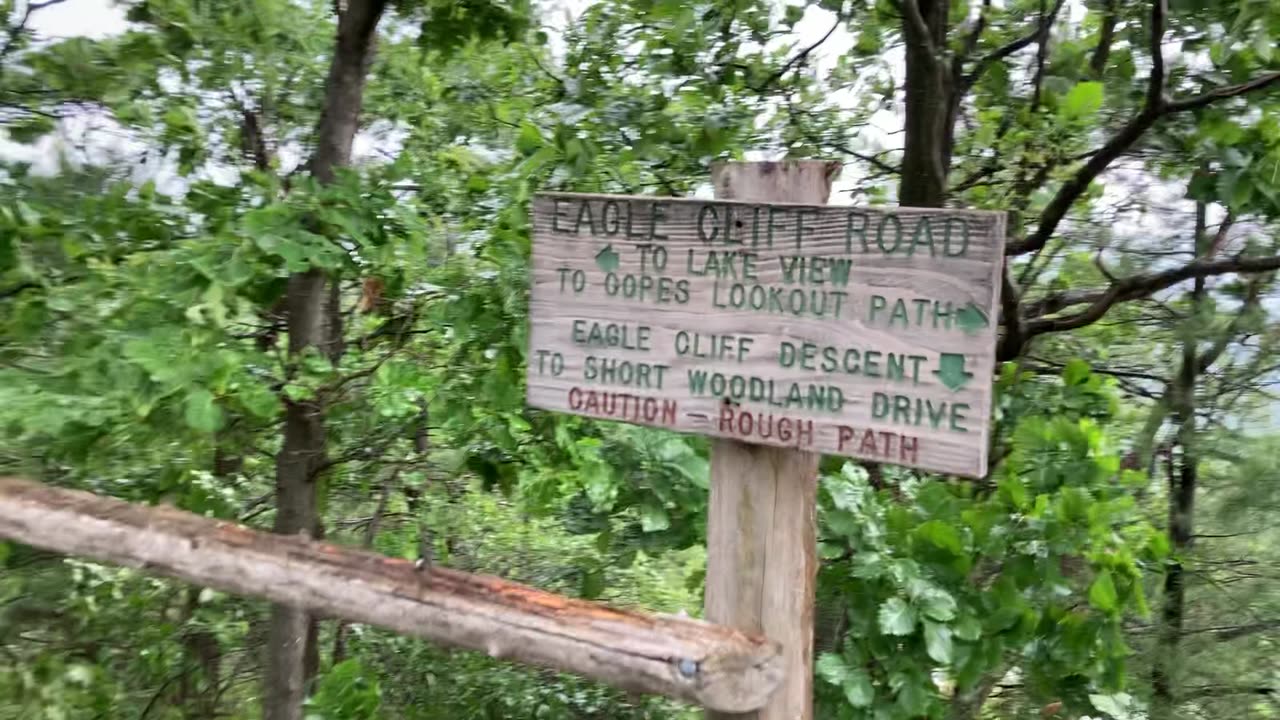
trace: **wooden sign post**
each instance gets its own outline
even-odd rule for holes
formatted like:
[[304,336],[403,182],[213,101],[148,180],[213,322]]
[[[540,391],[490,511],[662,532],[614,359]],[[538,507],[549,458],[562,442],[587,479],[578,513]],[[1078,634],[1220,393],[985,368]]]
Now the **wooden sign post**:
[[[704,615],[712,622],[759,633],[782,645],[783,682],[760,711],[735,717],[707,710],[709,720],[734,717],[764,720],[808,720],[812,719],[813,627],[816,585],[816,498],[819,452],[749,444],[735,439],[716,439],[712,448],[707,534],[708,538]],[[720,164],[712,168],[713,189],[718,198],[755,202],[827,203],[838,164],[813,161],[785,163]]]
[[782,687],[754,717],[765,720],[808,720],[811,716],[812,613],[814,596],[816,471],[820,452],[979,478],[986,473],[997,309],[1004,236],[1003,213],[946,209],[836,207],[826,205],[834,166],[821,160],[780,163],[729,163],[712,169],[716,200],[545,193],[534,198],[528,401],[541,408],[714,436],[706,598],[707,619],[765,635],[783,645],[786,673]]

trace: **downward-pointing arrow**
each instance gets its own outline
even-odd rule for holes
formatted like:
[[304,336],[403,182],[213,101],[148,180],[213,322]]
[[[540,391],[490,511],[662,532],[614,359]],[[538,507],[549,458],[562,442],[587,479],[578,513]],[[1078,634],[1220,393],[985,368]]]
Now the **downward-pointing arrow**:
[[965,358],[964,354],[942,353],[939,358],[939,367],[933,372],[947,388],[953,391],[959,390],[973,377],[972,373],[965,370]]

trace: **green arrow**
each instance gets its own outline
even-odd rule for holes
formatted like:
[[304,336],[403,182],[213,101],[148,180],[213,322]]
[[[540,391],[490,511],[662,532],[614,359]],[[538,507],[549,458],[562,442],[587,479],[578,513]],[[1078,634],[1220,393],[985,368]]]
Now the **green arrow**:
[[942,353],[939,359],[939,367],[933,372],[945,386],[953,391],[959,390],[973,377],[972,373],[965,370],[965,358],[964,354]]
[[611,244],[608,244],[595,255],[595,260],[598,267],[603,271],[607,273],[615,271],[619,264],[619,255],[613,249]]
[[961,308],[955,312],[955,322],[965,333],[971,335],[975,334],[980,330],[989,326],[989,320],[986,314],[979,308],[970,301],[966,306]]

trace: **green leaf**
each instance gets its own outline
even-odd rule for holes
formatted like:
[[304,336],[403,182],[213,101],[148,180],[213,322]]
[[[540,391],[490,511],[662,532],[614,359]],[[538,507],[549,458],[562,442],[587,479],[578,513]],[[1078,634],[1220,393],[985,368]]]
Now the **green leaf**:
[[971,616],[966,616],[959,619],[953,626],[953,632],[956,637],[966,641],[977,641],[981,636],[981,623],[975,618]]
[[646,532],[656,532],[669,529],[670,525],[670,519],[666,509],[654,502],[648,502],[640,507],[642,529]]
[[818,676],[833,685],[842,687],[850,669],[840,655],[829,653],[821,653],[815,664],[815,671]]
[[874,699],[875,693],[871,678],[864,669],[849,666],[842,656],[830,653],[820,655],[815,665],[816,674],[827,682],[842,689],[846,698],[853,707],[869,707]]
[[961,539],[955,527],[940,520],[930,520],[919,526],[916,531],[917,536],[932,543],[936,546],[957,555],[962,555],[964,551]]
[[199,388],[188,393],[185,405],[184,418],[189,427],[199,432],[208,433],[214,432],[220,428],[222,423],[222,413],[215,401],[213,394],[204,388]]
[[946,625],[925,620],[923,624],[927,652],[930,658],[941,664],[951,664],[953,657],[952,633],[950,628]]
[[604,591],[606,586],[606,582],[605,573],[599,569],[595,569],[584,573],[580,590],[580,596],[585,599],[596,599],[600,597]]
[[1273,54],[1273,43],[1271,38],[1265,29],[1261,29],[1255,33],[1252,44],[1254,51],[1262,62],[1266,63],[1271,61]]
[[23,144],[33,143],[55,128],[53,120],[42,116],[33,116],[28,118],[12,122],[5,126],[4,130],[13,142]]
[[1069,360],[1063,370],[1062,375],[1064,383],[1069,386],[1079,385],[1087,380],[1092,372],[1088,362],[1079,358],[1074,358]]
[[1096,113],[1102,106],[1104,85],[1100,82],[1089,81],[1076,84],[1066,95],[1061,106],[1062,113],[1066,118],[1077,119]]
[[914,632],[917,621],[916,612],[909,604],[900,598],[895,597],[890,599],[881,606],[878,615],[879,625],[882,632],[889,635],[904,636]]
[[516,140],[516,148],[523,156],[530,156],[544,145],[544,140],[537,126],[527,122],[522,124],[520,131]]
[[1094,708],[1101,712],[1116,718],[1124,717],[1126,713],[1125,709],[1116,695],[1089,694],[1089,699]]
[[946,622],[954,619],[957,611],[957,603],[950,593],[939,588],[933,588],[922,596],[919,600],[924,615],[934,620]]
[[237,392],[236,397],[245,408],[256,417],[263,419],[273,419],[282,408],[279,397],[264,385],[257,383],[250,383]]
[[849,672],[843,685],[844,695],[852,707],[870,707],[875,697],[874,687],[867,672],[861,669],[854,669]]
[[1089,592],[1089,600],[1092,606],[1104,612],[1115,612],[1118,608],[1118,596],[1110,570],[1103,569],[1098,575],[1090,587]]

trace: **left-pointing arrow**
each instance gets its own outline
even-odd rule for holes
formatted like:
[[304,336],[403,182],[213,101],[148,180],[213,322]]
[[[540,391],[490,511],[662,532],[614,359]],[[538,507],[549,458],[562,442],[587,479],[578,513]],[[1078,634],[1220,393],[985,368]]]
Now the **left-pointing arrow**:
[[595,256],[596,263],[599,268],[606,273],[615,271],[619,264],[619,255],[613,249],[611,243],[599,251]]

